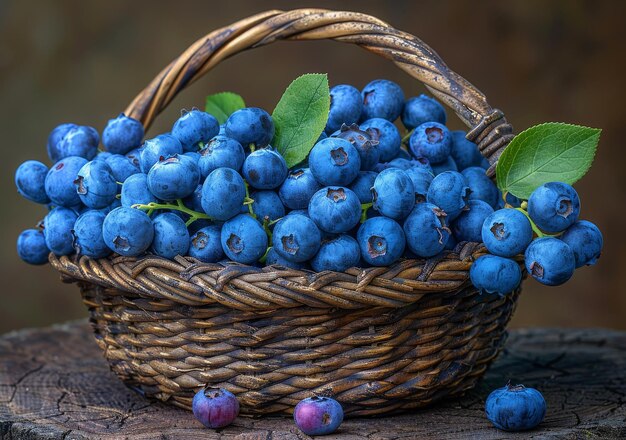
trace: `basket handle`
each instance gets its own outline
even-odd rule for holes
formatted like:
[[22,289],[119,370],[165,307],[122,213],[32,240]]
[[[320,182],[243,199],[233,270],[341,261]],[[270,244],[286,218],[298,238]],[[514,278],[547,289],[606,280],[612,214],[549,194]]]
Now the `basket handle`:
[[386,23],[374,17],[360,13],[319,9],[298,9],[290,11],[273,10],[257,14],[210,33],[194,43],[157,75],[154,79],[133,101],[125,111],[127,115],[140,120],[147,129],[159,113],[171,102],[178,92],[195,81],[223,60],[245,50],[262,46],[278,40],[313,40],[326,39],[355,44],[391,60],[400,68],[423,83],[430,92],[453,109],[462,121],[470,128],[467,138],[477,143],[482,155],[490,161],[488,175],[493,176],[498,157],[513,137],[512,128],[500,110],[494,109],[488,104],[485,95],[466,80],[448,68],[441,58],[427,45],[415,36],[395,29]]

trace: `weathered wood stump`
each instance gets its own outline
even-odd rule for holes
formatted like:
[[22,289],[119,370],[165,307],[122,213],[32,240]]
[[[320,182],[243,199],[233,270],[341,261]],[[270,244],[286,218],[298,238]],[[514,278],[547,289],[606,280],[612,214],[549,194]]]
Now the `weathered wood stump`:
[[[531,329],[513,331],[503,352],[476,389],[461,399],[445,402],[432,408],[402,415],[375,419],[347,419],[336,434],[325,439],[377,439],[442,438],[450,439],[563,438],[626,438],[626,333],[604,330]],[[150,401],[124,386],[109,370],[91,336],[87,323],[79,322],[45,328],[18,331],[0,337],[0,439],[215,439],[297,439],[308,438],[297,430],[290,419],[272,418],[253,419],[241,417],[230,427],[217,431],[205,429],[188,412]],[[504,433],[493,428],[484,416],[484,400],[491,390],[505,384],[508,379],[541,389],[548,403],[547,419],[536,429],[522,434]]]

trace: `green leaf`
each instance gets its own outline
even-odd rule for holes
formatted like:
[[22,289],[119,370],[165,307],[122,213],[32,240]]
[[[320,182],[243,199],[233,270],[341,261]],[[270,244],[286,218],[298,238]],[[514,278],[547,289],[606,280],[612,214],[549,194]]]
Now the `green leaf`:
[[508,192],[522,199],[527,199],[536,188],[547,182],[556,181],[572,184],[584,176],[590,167],[594,158],[601,130],[592,128],[562,123],[545,123],[530,128],[522,132],[513,139],[499,158],[496,171],[498,187],[504,192]]
[[245,107],[244,99],[241,96],[231,92],[222,92],[216,94],[210,95],[206,97],[205,106],[205,111],[215,117],[218,121],[221,124],[225,123],[229,116],[234,112]]
[[327,121],[330,107],[330,96],[328,78],[326,74],[305,74],[293,81],[286,90],[277,105],[272,115],[275,126],[275,133],[272,144],[285,159],[289,168],[304,160],[324,129]]

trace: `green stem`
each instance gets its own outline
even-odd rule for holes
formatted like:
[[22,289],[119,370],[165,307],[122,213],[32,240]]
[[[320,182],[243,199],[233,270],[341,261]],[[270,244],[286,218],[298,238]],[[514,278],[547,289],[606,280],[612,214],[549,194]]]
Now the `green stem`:
[[373,206],[373,203],[364,203],[366,204],[361,204],[361,209],[362,211],[361,216],[360,223],[364,223],[367,219],[367,212],[369,208]]
[[253,210],[252,205],[254,203],[254,199],[250,198],[249,186],[247,182],[244,179],[245,193],[244,205],[248,205],[249,215],[256,219],[257,217]]
[[402,144],[406,144],[409,140],[414,131],[414,129],[412,129],[402,138],[401,142]]
[[539,238],[546,237],[556,237],[560,234],[555,235],[547,234],[543,233],[536,225],[530,217],[528,213],[522,208],[513,208],[524,214],[528,219],[531,225],[532,229]]
[[251,152],[255,152],[255,145],[254,143],[250,143],[249,146]]
[[207,214],[195,211],[188,208],[184,205],[181,199],[177,199],[176,204],[168,203],[157,203],[153,202],[146,204],[138,204],[132,205],[132,208],[138,209],[146,211],[149,216],[156,210],[161,210],[161,209],[173,211],[179,211],[184,213],[190,216],[190,218],[186,223],[187,227],[195,221],[201,219],[205,219],[212,220]]
[[269,244],[270,242],[271,244],[273,235],[272,232],[269,227],[272,222],[271,223],[267,217],[263,219],[263,228],[268,237]]
[[272,246],[269,246],[266,250],[264,254],[259,260],[259,261],[261,264],[265,264],[270,250],[272,249]]

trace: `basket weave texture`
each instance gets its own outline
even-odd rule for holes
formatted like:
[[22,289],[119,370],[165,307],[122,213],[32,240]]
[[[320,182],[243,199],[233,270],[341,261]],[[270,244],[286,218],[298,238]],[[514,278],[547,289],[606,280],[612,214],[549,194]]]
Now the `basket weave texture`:
[[[194,392],[206,385],[224,387],[238,396],[243,414],[289,414],[300,400],[314,394],[335,396],[349,415],[374,415],[424,406],[444,397],[457,395],[474,386],[502,346],[519,291],[505,297],[479,294],[469,281],[468,271],[473,260],[487,251],[477,243],[460,243],[455,249],[428,260],[403,260],[390,267],[361,269],[353,267],[344,273],[303,271],[274,266],[260,268],[233,263],[206,264],[189,257],[178,257],[173,261],[151,256],[138,259],[115,256],[98,260],[81,257],[49,257],[66,282],[78,282],[90,315],[96,339],[113,371],[130,386],[149,396],[189,409]],[[512,129],[500,110],[492,109],[481,92],[447,67],[437,54],[418,38],[395,29],[380,20],[364,14],[313,9],[264,12],[215,31],[197,41],[167,66],[135,99],[125,111],[148,127],[178,92],[225,59],[237,53],[279,40],[308,40],[327,39],[353,43],[389,59],[423,84],[438,98],[451,107],[470,128],[467,138],[477,143],[482,154],[490,161],[489,175],[493,176],[499,155],[512,137]]]

